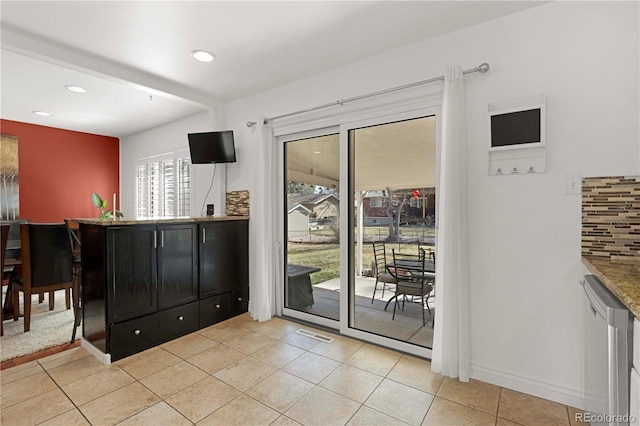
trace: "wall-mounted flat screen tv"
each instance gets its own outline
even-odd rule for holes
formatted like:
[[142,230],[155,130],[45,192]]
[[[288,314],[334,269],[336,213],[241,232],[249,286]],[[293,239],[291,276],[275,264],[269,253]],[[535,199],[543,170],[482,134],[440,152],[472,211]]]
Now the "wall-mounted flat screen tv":
[[493,151],[518,148],[531,148],[545,146],[545,108],[543,103],[538,105],[531,105],[515,108],[498,110],[489,112],[489,135],[490,145],[489,150]]
[[233,131],[228,130],[226,131],[219,131],[199,133],[189,133],[188,138],[192,164],[200,164],[223,163],[236,162],[236,158]]

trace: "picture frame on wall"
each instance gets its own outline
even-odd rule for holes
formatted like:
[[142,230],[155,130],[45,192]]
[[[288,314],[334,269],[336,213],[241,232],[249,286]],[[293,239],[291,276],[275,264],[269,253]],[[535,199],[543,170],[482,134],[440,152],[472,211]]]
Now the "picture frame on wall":
[[15,220],[19,218],[19,172],[18,149],[18,138],[15,136],[2,134],[0,138],[0,218],[3,220]]

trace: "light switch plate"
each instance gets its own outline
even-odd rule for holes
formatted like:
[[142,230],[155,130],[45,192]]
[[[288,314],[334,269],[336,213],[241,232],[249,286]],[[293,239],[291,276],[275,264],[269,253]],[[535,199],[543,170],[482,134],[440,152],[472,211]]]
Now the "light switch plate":
[[565,176],[565,195],[577,195],[581,194],[582,180],[582,175],[579,173],[566,173]]

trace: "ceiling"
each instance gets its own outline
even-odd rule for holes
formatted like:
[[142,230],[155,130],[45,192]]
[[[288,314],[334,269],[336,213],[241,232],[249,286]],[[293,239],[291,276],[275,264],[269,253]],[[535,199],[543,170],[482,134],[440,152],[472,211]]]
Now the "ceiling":
[[362,128],[355,130],[352,138],[355,146],[354,150],[355,176],[354,189],[358,191],[369,190],[420,188],[436,187],[436,120],[434,115],[426,117]]
[[[436,120],[435,115],[419,118],[354,129],[348,138],[353,144],[354,179],[353,183],[355,191],[412,189],[435,187]],[[340,134],[329,135],[287,142],[285,146],[286,180],[338,189],[340,180]]]
[[[225,103],[397,48],[545,3],[532,1],[286,1],[41,1],[4,1],[0,2],[1,54],[1,118],[110,136],[122,137],[208,109],[216,109]],[[201,63],[191,59],[190,51],[204,48],[217,56],[213,62]],[[78,85],[87,89],[88,93],[78,94],[65,90],[64,85]],[[36,110],[50,112],[49,118],[33,115]]]

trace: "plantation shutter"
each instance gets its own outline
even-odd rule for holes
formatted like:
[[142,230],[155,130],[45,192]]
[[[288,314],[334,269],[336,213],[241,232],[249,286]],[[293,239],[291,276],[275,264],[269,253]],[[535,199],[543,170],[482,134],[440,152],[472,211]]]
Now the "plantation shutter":
[[136,213],[138,218],[178,217],[190,215],[190,201],[191,163],[188,157],[181,158],[143,159],[138,162],[136,177]]

